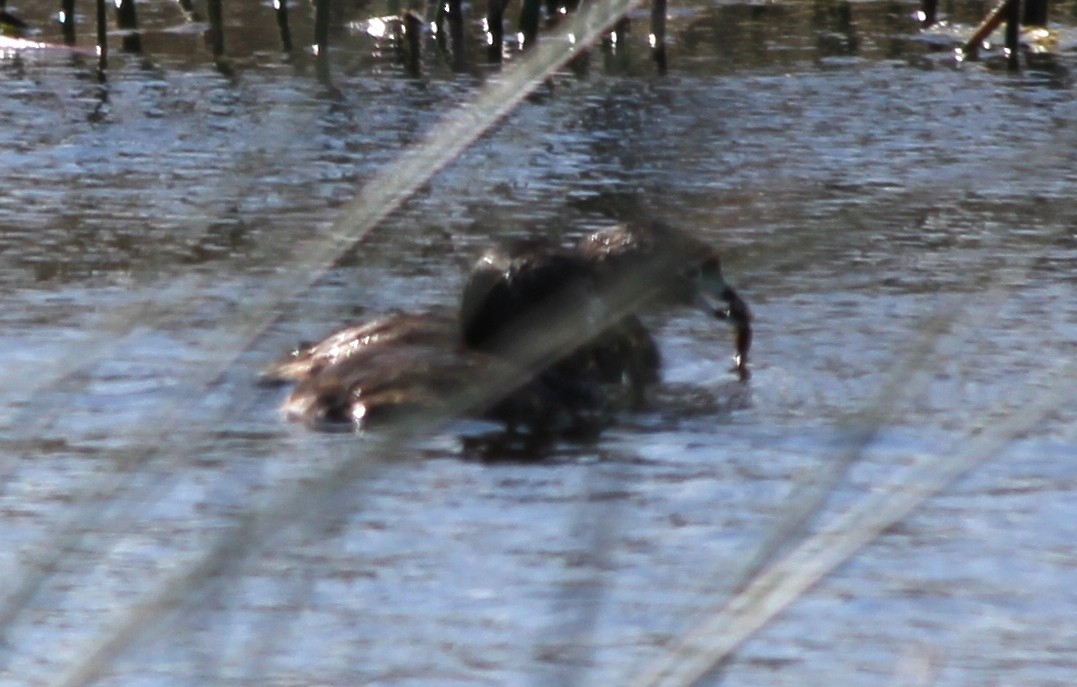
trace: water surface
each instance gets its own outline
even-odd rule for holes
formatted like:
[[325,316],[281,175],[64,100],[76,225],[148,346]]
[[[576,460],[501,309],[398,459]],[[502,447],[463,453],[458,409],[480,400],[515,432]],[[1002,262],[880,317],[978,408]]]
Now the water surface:
[[[301,505],[265,548],[186,590],[184,612],[168,616],[107,665],[108,684],[549,685],[623,683],[729,591],[737,569],[791,505],[791,496],[882,413],[885,419],[828,506],[834,514],[924,457],[950,455],[1017,412],[1031,385],[1050,411],[989,462],[885,534],[746,644],[709,684],[1069,684],[1076,670],[1075,517],[1077,406],[1051,401],[1077,351],[1077,112],[1070,4],[1058,6],[1058,49],[1008,73],[994,57],[957,65],[946,50],[950,28],[918,36],[909,3],[821,3],[693,4],[672,8],[669,74],[657,77],[645,50],[645,11],[617,53],[594,52],[586,71],[559,73],[303,292],[275,304],[276,324],[249,342],[233,326],[286,276],[306,266],[302,242],[331,226],[358,188],[495,75],[476,48],[462,74],[432,50],[415,78],[364,27],[384,6],[340,7],[334,12],[328,80],[304,51],[282,56],[270,7],[227,7],[225,72],[210,59],[200,32],[172,5],[140,5],[145,55],[112,54],[105,82],[90,58],[58,50],[20,52],[0,59],[0,218],[3,471],[0,579],[22,579],[71,528],[85,530],[9,626],[0,666],[11,684],[47,684],[173,573],[201,554],[250,507],[292,492]],[[729,375],[730,332],[688,311],[653,314],[667,369],[651,410],[622,420],[593,444],[558,446],[545,465],[490,465],[466,459],[452,430],[435,429],[338,491],[319,489],[315,476],[340,457],[378,449],[374,437],[313,434],[280,421],[281,392],[254,386],[257,369],[299,341],[392,309],[455,303],[466,264],[493,237],[541,233],[566,240],[643,211],[691,229],[723,249],[726,274],[757,312],[753,379],[746,390]],[[44,27],[51,3],[19,4],[20,15]],[[948,10],[956,23],[973,24],[983,8],[961,5]],[[292,12],[296,36],[311,35],[306,8]]]

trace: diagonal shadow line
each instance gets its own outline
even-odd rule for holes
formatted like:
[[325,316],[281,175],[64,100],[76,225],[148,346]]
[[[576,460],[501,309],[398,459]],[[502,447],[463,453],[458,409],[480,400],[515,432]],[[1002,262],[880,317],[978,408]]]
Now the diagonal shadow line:
[[[880,402],[874,412],[866,412],[849,421],[842,452],[835,460],[827,462],[813,480],[804,482],[790,499],[794,504],[784,515],[781,521],[768,532],[749,560],[730,576],[734,581],[731,593],[740,592],[779,552],[807,530],[829,500],[833,487],[840,483],[886,423],[887,415],[882,409],[884,403],[923,388],[928,381],[926,375],[918,375],[919,382],[914,389],[907,386],[910,375],[915,371],[922,356],[936,352],[947,322],[947,309],[941,309],[923,326],[924,335],[920,337],[914,350],[891,375],[879,396]],[[597,520],[590,511],[581,510],[576,525],[588,529],[596,566],[590,582],[594,591],[584,604],[577,605],[573,617],[564,622],[562,628],[575,637],[582,637],[597,625],[605,587],[600,584],[601,564],[614,540],[611,530],[616,523],[617,505],[612,503]],[[593,654],[593,644],[586,643],[574,646],[569,663],[586,667]],[[568,597],[567,587],[554,602]],[[564,674],[552,684],[561,684],[569,675]],[[579,586],[578,580],[574,580],[572,586]]]
[[[227,334],[235,339],[225,352],[187,381],[192,388],[207,391],[221,384],[231,366],[277,319],[280,305],[309,289],[324,272],[433,176],[449,164],[577,53],[576,45],[589,45],[618,18],[640,4],[641,0],[600,0],[588,4],[549,39],[540,43],[485,86],[476,98],[446,115],[423,140],[377,174],[344,209],[340,218],[325,232],[298,245],[288,270],[262,292],[260,301],[235,315],[227,332],[214,331],[206,350],[221,350],[221,337]],[[44,553],[21,567],[0,604],[0,643],[13,620],[23,611],[58,567],[59,561],[74,551],[91,525],[101,523],[111,509],[91,503],[94,494],[114,492],[133,477],[136,471],[157,455],[163,438],[182,437],[183,419],[189,414],[169,405],[150,418],[129,438],[145,446],[123,457],[121,472],[104,478],[84,489],[72,508],[73,516],[57,526],[58,533]],[[113,328],[79,344],[80,350],[63,359],[76,362],[60,367],[58,374],[41,376],[41,382],[27,392],[31,395],[43,394],[76,382],[75,377],[117,350],[123,337],[138,329],[162,323],[184,310],[148,304],[131,315],[123,313],[108,321]],[[58,412],[47,418],[27,418],[20,412],[10,425],[23,427],[24,432],[35,432],[57,420]],[[461,402],[476,403],[466,399],[476,395],[470,391]]]
[[[408,149],[374,176],[343,209],[340,217],[327,231],[299,243],[288,262],[289,272],[280,276],[262,293],[260,302],[236,314],[232,331],[244,342],[238,352],[246,351],[277,318],[280,305],[307,291],[327,270],[442,169],[446,167],[578,53],[577,45],[590,45],[621,16],[641,4],[643,0],[601,0],[587,4],[547,40],[537,44],[499,76],[493,77],[475,98],[445,115],[420,142]],[[146,302],[133,311],[129,308],[104,319],[102,333],[78,344],[78,351],[62,358],[67,364],[58,364],[51,375],[43,372],[23,391],[28,398],[56,389],[115,352],[122,343],[122,338],[138,328],[152,328],[188,311],[195,306],[175,307]],[[40,430],[57,419],[58,413],[38,415],[32,407],[14,416],[8,427],[21,427],[23,432]],[[232,354],[199,378],[210,387],[237,357]],[[218,348],[216,339],[208,348]]]
[[[581,49],[575,45],[589,46],[621,16],[642,4],[642,0],[601,0],[586,4],[561,28],[532,48],[500,75],[492,77],[476,97],[445,115],[419,143],[406,150],[392,163],[380,170],[343,209],[340,217],[327,231],[300,243],[288,264],[291,273],[280,277],[267,292],[259,307],[249,308],[240,314],[242,323],[232,331],[246,333],[251,341],[275,320],[274,309],[310,288],[328,269],[425,184],[514,109],[558,69],[566,65]],[[58,372],[38,375],[35,385],[24,390],[29,397],[50,389],[116,351],[118,331],[125,333],[165,322],[190,309],[147,303],[131,312],[129,307],[105,320],[100,336],[78,343],[80,354],[64,357],[73,363],[59,367]],[[12,424],[28,419],[18,416]]]
[[[381,465],[415,462],[423,459],[403,449],[418,436],[460,414],[461,410],[485,404],[498,390],[515,386],[527,378],[527,373],[512,369],[494,371],[482,382],[448,397],[436,408],[404,418],[386,429],[379,439],[372,435],[357,443],[350,455],[339,458],[310,482],[284,489],[266,504],[250,508],[241,516],[237,525],[222,532],[197,556],[185,565],[179,565],[170,575],[139,603],[132,605],[104,636],[96,638],[76,653],[84,658],[50,684],[60,687],[74,687],[93,683],[105,673],[114,660],[136,643],[147,641],[154,631],[160,632],[167,616],[194,611],[215,586],[230,583],[230,575],[249,557],[262,550],[282,531],[340,519],[354,501],[354,487]],[[579,332],[551,325],[546,341],[523,341],[516,355],[534,358],[536,367],[541,367],[548,358],[570,350],[579,344]]]
[[[968,307],[974,296],[963,297],[962,317],[946,320],[949,304],[932,317],[913,350],[890,376],[872,408],[855,419],[847,447],[836,460],[823,466],[821,478],[801,484],[790,498],[794,504],[764,538],[754,555],[735,573],[730,599],[708,612],[707,617],[685,632],[665,655],[646,667],[630,684],[636,687],[687,687],[716,670],[754,632],[758,630],[830,572],[890,526],[907,516],[928,498],[991,457],[1011,439],[1043,420],[1066,400],[1065,383],[1059,382],[1052,394],[1035,400],[1045,404],[1038,410],[1029,410],[968,445],[953,458],[941,458],[941,466],[933,466],[931,457],[920,459],[920,490],[912,477],[898,477],[882,487],[882,491],[864,498],[822,530],[804,540],[779,561],[777,555],[807,533],[827,503],[832,492],[890,419],[890,409],[922,392],[930,380],[929,370],[919,364],[930,353],[933,359],[947,360],[959,352],[960,338],[953,332],[958,324],[966,331],[978,331],[1010,292],[1000,279],[975,307]],[[795,587],[797,571],[790,562],[807,551],[816,556],[803,565],[810,566],[829,555],[832,565],[819,567],[817,575],[802,587]],[[1011,283],[1019,283],[1032,267],[1034,257],[1029,257],[1012,272]],[[833,531],[847,527],[857,545],[842,547]],[[900,491],[910,485],[919,497],[905,500],[901,509],[895,505],[906,494]],[[1062,381],[1077,371],[1077,362],[1064,367]],[[823,540],[845,554],[841,557],[824,549]],[[873,515],[878,517],[860,531],[854,530],[857,522],[870,520]],[[781,606],[775,608],[774,595],[788,593]],[[1027,405],[1034,406],[1031,390]],[[893,519],[881,519],[884,512]]]
[[[962,339],[958,330],[976,331],[990,319],[1012,290],[1002,280],[996,280],[995,285],[985,293],[972,292],[954,302],[943,303],[917,327],[918,336],[899,364],[887,377],[872,406],[846,419],[837,447],[839,452],[814,474],[798,483],[789,498],[791,505],[776,524],[767,531],[751,556],[731,573],[723,572],[724,578],[733,580],[728,592],[732,597],[743,592],[781,553],[807,534],[828,503],[833,492],[892,418],[891,409],[921,393],[930,381],[930,369],[922,365],[923,360],[946,360],[958,356]],[[606,559],[606,547],[614,543],[611,534],[598,529],[615,522],[617,508],[611,504],[599,519],[581,509],[576,525],[585,531],[589,524],[593,559],[600,564]],[[582,638],[584,631],[596,626],[603,598],[603,586],[594,584],[595,591],[586,603],[574,606],[575,616],[561,624]],[[1028,254],[1022,263],[1012,268],[998,270],[1010,274],[1009,283],[1019,283],[1026,278],[1037,256]],[[584,667],[594,652],[593,644],[578,644],[572,648],[572,662]],[[567,597],[567,588],[554,602]],[[976,307],[970,307],[977,296],[981,297]],[[643,680],[632,685],[651,685]],[[597,571],[590,582],[598,582]]]
[[628,683],[636,687],[683,687],[694,685],[728,659],[739,646],[823,579],[889,528],[911,514],[928,499],[1006,448],[1013,439],[1042,422],[1071,398],[1070,382],[1077,373],[1077,363],[1072,361],[1045,374],[1041,384],[1027,384],[1025,396],[1005,405],[1014,410],[1005,420],[959,447],[948,457],[922,456],[908,473],[885,484],[882,489],[864,498],[755,577],[745,588],[716,610],[712,616],[681,636],[668,653]]
[[[355,444],[354,453],[322,474],[314,491],[307,485],[292,487],[266,506],[249,510],[237,526],[222,533],[206,551],[188,566],[181,566],[166,582],[158,586],[158,593],[130,610],[111,633],[79,652],[89,658],[75,666],[58,684],[86,684],[102,674],[111,660],[168,614],[189,608],[207,593],[203,585],[224,582],[227,572],[265,545],[275,532],[292,526],[305,525],[342,517],[340,509],[326,509],[324,504],[333,503],[332,494],[355,483],[380,464],[401,464],[417,458],[397,455],[412,439],[475,407],[485,406],[505,389],[517,387],[532,376],[531,370],[543,369],[587,339],[591,333],[558,323],[575,321],[570,316],[579,304],[567,297],[545,313],[545,326],[533,328],[545,334],[518,340],[505,354],[507,359],[522,361],[520,365],[489,370],[481,381],[444,398],[439,406],[425,413],[415,413],[386,428],[383,442],[375,445],[373,438]],[[110,516],[117,521],[134,509],[135,501],[127,502],[124,510],[115,500],[89,512],[76,512],[78,528],[63,531],[49,546],[44,560],[29,568],[40,573],[29,578],[8,601],[3,620],[8,625],[33,600],[63,557],[72,554],[87,532],[105,527]],[[606,324],[613,324],[630,310],[630,303],[643,298],[653,289],[652,280],[642,279],[635,289],[622,285],[613,301],[621,307],[608,313]],[[123,457],[129,465],[141,465],[158,453],[159,443],[147,440]],[[160,497],[176,479],[166,475],[142,493],[137,503],[150,503]],[[204,430],[196,427],[185,433],[178,425],[169,431],[169,442],[185,446],[185,437],[202,437]],[[222,420],[242,414],[242,402],[226,413]],[[311,510],[311,501],[322,507]],[[651,271],[642,267],[643,275]]]

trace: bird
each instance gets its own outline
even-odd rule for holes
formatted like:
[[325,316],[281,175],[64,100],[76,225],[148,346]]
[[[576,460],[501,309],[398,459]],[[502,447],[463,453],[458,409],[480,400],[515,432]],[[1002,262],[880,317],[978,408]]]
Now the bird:
[[618,410],[643,406],[647,388],[658,381],[661,359],[657,344],[637,314],[661,306],[692,305],[734,326],[734,372],[747,381],[752,315],[748,306],[723,279],[718,252],[706,242],[660,221],[614,225],[587,235],[572,249],[544,239],[519,239],[486,249],[476,260],[465,283],[458,308],[434,308],[418,311],[398,311],[336,332],[318,343],[302,346],[263,371],[262,381],[296,383],[282,408],[284,416],[317,429],[373,427],[384,420],[428,413],[482,418],[502,425],[509,437],[526,437],[529,448],[559,437],[595,437]]

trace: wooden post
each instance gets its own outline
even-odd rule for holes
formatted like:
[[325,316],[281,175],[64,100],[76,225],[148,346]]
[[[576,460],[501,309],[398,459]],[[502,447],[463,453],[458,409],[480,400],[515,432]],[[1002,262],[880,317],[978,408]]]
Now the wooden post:
[[541,0],[523,0],[521,10],[519,21],[519,27],[523,37],[523,44],[525,49],[531,46],[537,40],[541,10]]
[[1005,48],[1009,69],[1016,69],[1018,66],[1019,40],[1019,29],[1021,14],[1019,0],[1009,0],[1006,15]]
[[117,25],[119,29],[126,31],[122,40],[123,51],[136,53],[141,51],[141,39],[138,30],[137,14],[134,0],[120,0],[117,4]]
[[207,34],[207,40],[214,58],[218,58],[222,56],[224,51],[223,28],[223,13],[222,0],[207,0],[207,11],[209,27]]
[[65,45],[74,45],[76,42],[76,36],[74,10],[74,0],[61,0],[61,24]]
[[467,68],[466,45],[464,31],[464,17],[462,0],[448,0],[448,14],[447,19],[449,28],[450,48],[452,55],[452,67],[454,71],[463,71]]
[[274,7],[283,50],[285,52],[292,52],[293,46],[290,35],[290,31],[287,0],[274,0]]
[[421,74],[421,41],[424,19],[412,10],[406,10],[403,16],[403,24],[405,47],[405,67],[409,75],[416,77]]
[[651,45],[653,58],[660,74],[665,74],[667,70],[667,56],[665,40],[666,32],[666,17],[667,9],[666,0],[652,0],[651,23]]
[[933,25],[937,22],[937,18],[938,0],[923,0],[919,14],[921,28],[927,28]]
[[619,18],[614,25],[612,33],[613,37],[613,43],[616,50],[624,51],[628,34],[631,26],[631,20],[626,16]]
[[107,15],[106,0],[96,0],[96,8],[97,48],[99,76],[103,78],[107,65],[107,56],[108,52],[107,37]]
[[508,0],[488,0],[486,21],[487,25],[487,60],[491,63],[500,63],[502,59],[504,36],[504,11]]
[[1025,0],[1022,22],[1025,26],[1031,26],[1044,27],[1047,23],[1047,12],[1048,0]]
[[315,0],[314,42],[317,55],[320,59],[326,59],[328,52],[329,0]]

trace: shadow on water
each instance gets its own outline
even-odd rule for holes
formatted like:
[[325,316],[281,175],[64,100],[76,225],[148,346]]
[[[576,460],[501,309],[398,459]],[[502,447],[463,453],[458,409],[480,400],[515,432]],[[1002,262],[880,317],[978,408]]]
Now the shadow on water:
[[[1076,331],[1072,50],[1029,56],[1021,73],[996,71],[990,55],[959,66],[910,26],[910,3],[808,3],[671,7],[668,77],[657,79],[638,13],[613,50],[579,73],[556,72],[497,126],[455,150],[438,148],[453,163],[414,188],[388,177],[407,200],[359,244],[336,224],[356,190],[401,163],[429,172],[430,160],[406,158],[421,143],[461,135],[443,116],[506,76],[521,57],[510,44],[505,71],[489,69],[467,49],[422,49],[417,70],[382,51],[365,22],[378,12],[334,3],[328,22],[331,50],[315,63],[300,49],[282,59],[279,13],[230,3],[221,8],[230,79],[213,70],[202,32],[170,5],[139,5],[143,57],[112,53],[105,84],[84,57],[31,52],[0,63],[1,259],[4,445],[0,577],[25,583],[4,591],[4,669],[15,683],[87,684],[101,670],[111,684],[237,681],[426,684],[689,684],[718,664],[712,683],[755,684],[788,678],[856,686],[914,673],[935,684],[966,684],[970,676],[997,675],[1009,683],[1064,684],[1073,673],[1073,447],[1077,442],[1070,384]],[[621,419],[595,442],[558,446],[545,467],[462,462],[455,430],[429,432],[426,421],[384,436],[316,435],[286,426],[275,414],[280,394],[252,387],[254,370],[294,343],[354,320],[424,303],[454,305],[464,265],[493,237],[543,233],[562,242],[645,212],[677,222],[723,248],[725,271],[757,311],[754,375],[747,398],[728,390],[727,339],[688,314],[650,316],[667,365],[656,409]],[[947,21],[972,27],[985,9],[976,3],[942,7]],[[296,45],[314,35],[314,13],[290,13]],[[1072,43],[1070,3],[1053,14],[1062,46]],[[40,27],[53,5],[17,7]],[[482,32],[474,14],[463,31]]]

